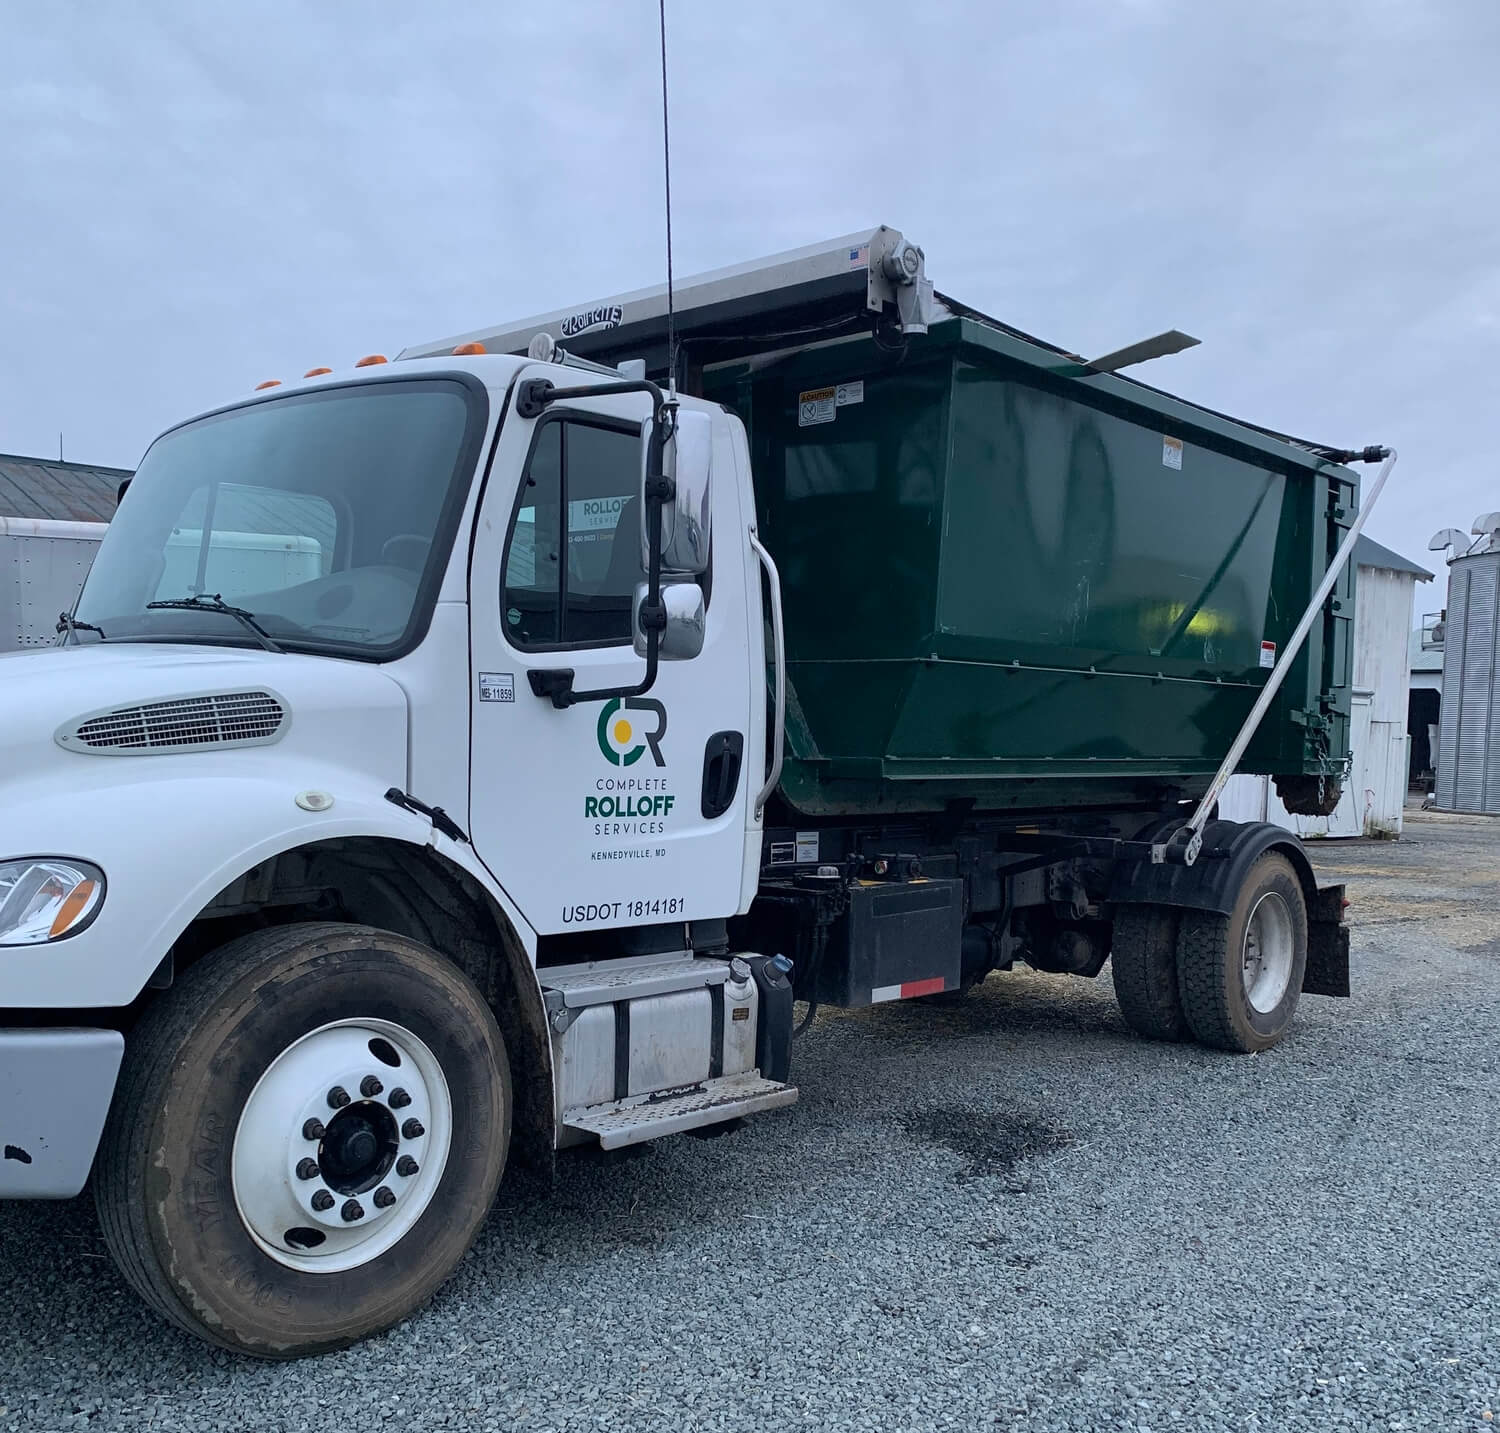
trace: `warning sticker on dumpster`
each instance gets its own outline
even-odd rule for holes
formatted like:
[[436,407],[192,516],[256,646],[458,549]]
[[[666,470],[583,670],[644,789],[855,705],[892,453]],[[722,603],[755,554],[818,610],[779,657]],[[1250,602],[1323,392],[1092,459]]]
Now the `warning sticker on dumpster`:
[[1259,667],[1267,669],[1274,668],[1276,661],[1276,643],[1268,641],[1262,641],[1260,645]]
[[837,398],[837,389],[833,386],[799,392],[798,409],[798,427],[832,422],[836,420]]
[[1177,470],[1181,470],[1183,462],[1183,440],[1163,435],[1162,462],[1164,466]]

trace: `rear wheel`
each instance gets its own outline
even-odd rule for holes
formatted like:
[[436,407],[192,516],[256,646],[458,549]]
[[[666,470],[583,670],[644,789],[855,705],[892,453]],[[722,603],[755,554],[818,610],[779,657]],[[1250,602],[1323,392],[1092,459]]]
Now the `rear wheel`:
[[155,1309],[191,1333],[239,1352],[282,1359],[341,1347],[399,1320],[430,1296],[462,1256],[482,1222],[503,1171],[510,1130],[510,1077],[503,1037],[481,995],[456,967],[428,947],[391,933],[344,925],[303,925],[256,932],[203,959],[130,1033],[122,1076],[96,1167],[96,1199],[105,1238],[125,1277]]
[[1177,909],[1150,905],[1122,906],[1115,919],[1111,948],[1112,975],[1118,1003],[1126,1021],[1136,1033],[1150,1039],[1181,1042],[1191,1036],[1179,993],[1176,946],[1181,913]]
[[1301,990],[1307,959],[1307,920],[1304,893],[1294,868],[1285,857],[1273,851],[1261,856],[1250,869],[1230,915],[1185,910],[1177,943],[1178,979],[1185,1015],[1194,1035],[1204,1044],[1241,1052],[1265,1050],[1278,1042],[1290,1027]]

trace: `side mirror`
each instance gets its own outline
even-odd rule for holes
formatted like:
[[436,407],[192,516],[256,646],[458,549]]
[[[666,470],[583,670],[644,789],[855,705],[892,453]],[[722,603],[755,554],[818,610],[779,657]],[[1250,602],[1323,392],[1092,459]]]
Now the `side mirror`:
[[[687,660],[696,657],[703,649],[706,627],[706,615],[703,591],[695,581],[663,584],[660,595],[666,616],[665,626],[660,632],[658,655],[659,660]],[[636,584],[632,606],[632,626],[635,653],[643,657],[647,655],[646,639],[640,623],[640,609],[646,598],[647,583]]]
[[[708,413],[678,410],[675,422],[675,433],[666,446],[663,472],[674,482],[675,498],[662,504],[661,572],[698,575],[708,570],[711,532],[711,479],[712,417]],[[649,512],[646,497],[654,423],[650,420],[642,427],[641,510],[644,517]],[[645,520],[642,525],[642,566],[649,571],[648,530]]]

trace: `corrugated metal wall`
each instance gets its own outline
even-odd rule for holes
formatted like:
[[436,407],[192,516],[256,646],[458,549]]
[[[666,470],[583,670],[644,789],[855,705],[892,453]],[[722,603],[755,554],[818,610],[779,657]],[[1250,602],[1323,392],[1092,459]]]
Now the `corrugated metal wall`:
[[1440,736],[1435,805],[1451,810],[1500,814],[1500,651],[1500,550],[1454,560],[1450,565],[1447,633],[1445,646]]
[[1238,775],[1231,779],[1219,804],[1222,818],[1240,821],[1269,821],[1306,836],[1400,835],[1408,776],[1409,740],[1406,729],[1409,692],[1408,657],[1415,573],[1360,565],[1357,572],[1350,773],[1339,807],[1328,817],[1293,816],[1284,809],[1268,776]]
[[1409,690],[1409,649],[1415,579],[1411,573],[1363,566],[1358,569],[1354,639],[1355,647],[1353,687],[1372,693],[1371,722],[1397,724],[1404,734],[1407,725]]

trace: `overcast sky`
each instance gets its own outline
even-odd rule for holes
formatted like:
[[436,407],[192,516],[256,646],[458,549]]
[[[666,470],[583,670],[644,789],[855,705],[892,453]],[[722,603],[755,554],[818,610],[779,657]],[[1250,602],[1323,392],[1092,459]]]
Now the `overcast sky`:
[[[1138,370],[1150,382],[1234,414],[1332,444],[1394,443],[1403,455],[1369,532],[1419,561],[1431,532],[1500,506],[1500,84],[1500,4],[1493,0],[986,0],[982,3],[668,0],[678,274],[707,270],[885,221],[922,244],[939,290],[1083,354],[1104,352],[1172,325],[1203,338],[1202,347]],[[129,467],[163,425],[251,390],[255,382],[660,282],[663,272],[656,0],[327,5],[0,1],[0,451],[67,457]]]

